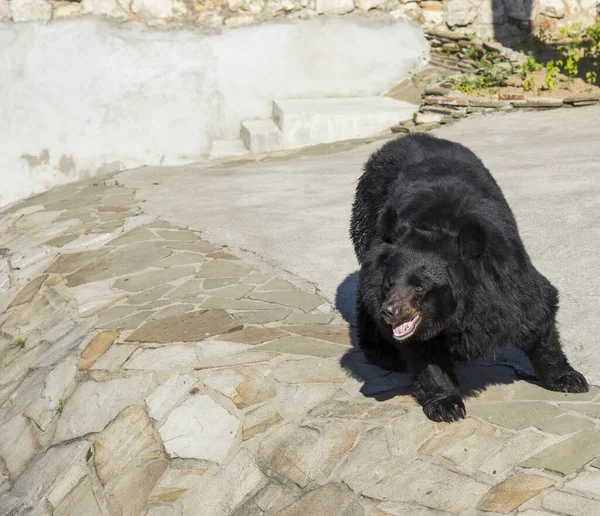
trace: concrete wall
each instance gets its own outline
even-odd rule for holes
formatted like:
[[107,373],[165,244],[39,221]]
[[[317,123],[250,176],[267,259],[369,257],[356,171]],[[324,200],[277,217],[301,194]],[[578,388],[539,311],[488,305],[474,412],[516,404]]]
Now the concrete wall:
[[345,18],[279,21],[212,34],[197,30],[155,30],[140,24],[117,25],[97,18],[58,21],[54,23],[0,23],[0,206],[31,193],[100,172],[154,164],[175,164],[201,159],[207,155],[213,138],[238,138],[241,119],[270,117],[274,98],[379,95],[423,65],[428,46],[421,29],[405,21],[376,20],[350,16]]
[[387,12],[396,17],[405,17],[416,21],[425,27],[475,32],[484,37],[492,37],[505,41],[541,27],[552,32],[562,25],[573,23],[588,25],[594,22],[600,5],[600,0],[85,0],[63,1],[41,0],[0,0],[0,19],[11,19],[18,22],[29,21],[43,21],[91,14],[121,21],[136,20],[155,26],[177,26],[238,27],[257,23],[279,17],[298,19],[312,18],[324,14],[340,15],[355,12],[369,14]]

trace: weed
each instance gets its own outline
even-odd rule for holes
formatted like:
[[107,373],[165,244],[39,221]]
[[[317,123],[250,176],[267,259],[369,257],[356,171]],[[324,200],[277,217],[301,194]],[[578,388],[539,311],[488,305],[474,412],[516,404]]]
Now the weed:
[[63,398],[61,397],[62,398],[58,398],[58,412],[62,413],[63,409]]
[[16,344],[21,347],[23,347],[25,344],[25,342],[23,338],[19,337],[16,340]]

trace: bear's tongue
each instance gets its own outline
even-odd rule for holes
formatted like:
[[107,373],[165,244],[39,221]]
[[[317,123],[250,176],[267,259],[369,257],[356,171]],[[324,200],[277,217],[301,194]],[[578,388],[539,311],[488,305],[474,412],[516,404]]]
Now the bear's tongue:
[[393,326],[393,332],[395,337],[402,337],[411,333],[414,329],[418,320],[419,316],[417,316],[408,322]]

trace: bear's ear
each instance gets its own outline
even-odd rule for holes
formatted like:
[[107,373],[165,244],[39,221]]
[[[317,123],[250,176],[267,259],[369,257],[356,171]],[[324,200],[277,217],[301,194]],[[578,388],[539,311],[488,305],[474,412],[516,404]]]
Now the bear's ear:
[[486,230],[478,221],[472,220],[468,220],[460,229],[458,237],[458,245],[461,257],[465,262],[469,262],[478,258],[483,254],[486,248],[488,239]]

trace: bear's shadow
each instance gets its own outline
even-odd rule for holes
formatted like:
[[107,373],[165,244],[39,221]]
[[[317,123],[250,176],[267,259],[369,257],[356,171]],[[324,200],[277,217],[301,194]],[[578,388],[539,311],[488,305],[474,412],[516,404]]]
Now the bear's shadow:
[[[358,270],[347,276],[337,288],[335,305],[350,327],[352,348],[342,356],[340,362],[353,378],[363,382],[360,392],[365,396],[380,401],[384,401],[399,395],[410,395],[412,391],[412,380],[407,372],[391,372],[368,363],[358,346],[355,322],[355,300],[358,277]],[[517,379],[535,381],[535,375],[529,361],[517,348],[508,347],[493,360],[456,363],[455,369],[463,396],[477,397],[492,385],[504,385],[512,383]]]

